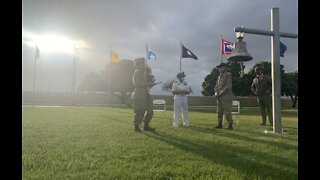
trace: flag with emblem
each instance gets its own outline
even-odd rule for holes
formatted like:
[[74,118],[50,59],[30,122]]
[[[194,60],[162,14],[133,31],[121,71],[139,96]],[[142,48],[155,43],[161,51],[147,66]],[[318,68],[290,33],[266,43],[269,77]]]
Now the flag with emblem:
[[226,40],[222,39],[222,46],[221,48],[222,52],[220,53],[225,54],[231,54],[234,47],[234,43],[230,42]]
[[196,60],[197,60],[197,56],[184,46],[183,46],[181,42],[182,51],[182,55],[181,58],[192,58]]

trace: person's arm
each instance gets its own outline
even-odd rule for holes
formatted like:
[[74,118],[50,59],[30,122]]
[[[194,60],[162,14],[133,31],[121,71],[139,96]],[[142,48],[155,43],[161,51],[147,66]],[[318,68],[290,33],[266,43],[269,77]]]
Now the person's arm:
[[175,90],[177,91],[173,91],[173,94],[189,94],[189,90]]
[[172,86],[172,93],[173,95],[178,94],[176,92],[177,90],[175,89],[177,89],[175,81]]
[[141,71],[138,70],[134,72],[133,81],[134,86],[137,87],[141,86],[152,87],[158,83],[152,82],[147,82],[142,79],[144,79],[143,77],[144,73]]
[[257,94],[256,89],[256,78],[254,78],[251,86],[251,91],[256,95]]
[[191,86],[188,86],[188,93],[186,94],[190,94],[192,91]]
[[272,80],[270,76],[266,76],[267,82],[267,87],[268,87],[265,92],[267,94],[271,93],[272,87]]
[[181,89],[180,91],[177,87],[177,85],[178,84],[174,83],[172,88],[172,92],[174,95],[177,94],[189,94],[190,93],[190,89],[188,88],[187,90]]
[[214,97],[217,96],[218,92],[218,82],[219,76],[218,78],[215,85],[214,90],[214,96],[213,94]]

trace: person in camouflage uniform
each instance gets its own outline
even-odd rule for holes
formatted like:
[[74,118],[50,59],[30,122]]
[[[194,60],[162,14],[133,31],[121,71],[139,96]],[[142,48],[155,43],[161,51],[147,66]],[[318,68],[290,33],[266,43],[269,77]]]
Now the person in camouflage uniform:
[[[142,132],[140,128],[139,127],[143,120],[144,124],[144,131],[154,131],[155,129],[150,127],[149,124],[153,116],[153,104],[151,95],[149,93],[149,89],[153,87],[156,83],[153,81],[148,81],[147,72],[147,67],[145,63],[145,58],[138,58],[134,60],[135,71],[133,75],[133,83],[135,87],[135,90],[132,96],[134,107],[134,131],[138,132]],[[146,114],[145,116],[145,112],[147,112]],[[151,70],[150,68],[149,71]]]
[[219,77],[218,77],[216,85],[214,89],[215,91],[215,96],[217,100],[217,106],[218,122],[218,126],[215,127],[217,128],[222,128],[223,116],[224,114],[228,124],[228,129],[233,129],[232,108],[232,100],[234,96],[232,90],[232,78],[231,73],[227,71],[227,65],[226,63],[222,63],[216,67],[218,68],[218,69],[220,73]]
[[256,76],[253,80],[251,87],[252,92],[257,96],[257,100],[259,104],[260,108],[260,113],[262,118],[261,123],[262,126],[266,125],[266,114],[268,114],[270,126],[273,126],[272,107],[272,95],[271,97],[272,89],[272,81],[271,77],[265,74],[264,75],[263,68],[258,66],[255,70],[256,74]]

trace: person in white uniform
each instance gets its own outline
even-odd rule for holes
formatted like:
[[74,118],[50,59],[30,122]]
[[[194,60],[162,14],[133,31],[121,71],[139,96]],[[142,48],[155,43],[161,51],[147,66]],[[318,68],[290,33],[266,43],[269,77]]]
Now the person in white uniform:
[[191,91],[191,87],[184,81],[186,76],[183,71],[177,74],[177,76],[178,80],[174,82],[172,88],[172,92],[174,96],[174,106],[173,125],[175,127],[179,127],[180,123],[180,114],[182,110],[183,116],[183,126],[189,126],[188,111],[188,103],[187,96]]

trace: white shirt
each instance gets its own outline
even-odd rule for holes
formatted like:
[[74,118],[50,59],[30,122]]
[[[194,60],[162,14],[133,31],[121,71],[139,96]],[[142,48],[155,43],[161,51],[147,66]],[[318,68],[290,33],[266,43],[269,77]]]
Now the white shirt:
[[[186,83],[188,82],[182,81],[184,82],[177,81],[175,83],[174,81],[172,88],[172,92],[177,91],[185,90],[189,90],[192,88]],[[185,96],[188,94],[174,94],[177,95],[181,96]]]

